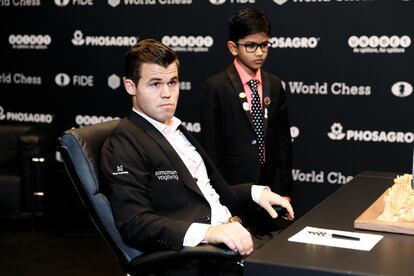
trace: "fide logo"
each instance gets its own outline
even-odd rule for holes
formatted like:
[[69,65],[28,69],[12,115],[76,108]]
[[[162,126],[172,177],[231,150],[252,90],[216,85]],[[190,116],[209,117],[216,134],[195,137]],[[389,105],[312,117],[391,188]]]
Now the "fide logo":
[[63,87],[69,85],[71,79],[70,79],[69,75],[68,75],[64,73],[60,73],[55,76],[55,82],[58,86]]
[[214,5],[221,5],[225,3],[227,1],[225,0],[210,0],[210,3]]
[[282,5],[286,3],[288,1],[286,0],[273,0],[273,2],[279,5]]
[[115,8],[116,7],[120,4],[120,0],[108,0],[108,4],[113,7]]
[[70,1],[71,0],[54,0],[55,4],[60,7],[63,7],[68,5]]
[[291,138],[292,142],[298,137],[300,133],[299,128],[295,126],[291,126],[290,130]]
[[4,120],[6,117],[6,115],[4,113],[4,109],[1,105],[0,107],[0,120]]
[[344,136],[347,134],[343,133],[343,127],[340,123],[334,122],[331,127],[331,131],[327,133],[328,137],[333,140],[341,140],[346,137]]
[[411,95],[413,91],[413,87],[410,83],[402,81],[401,81],[394,83],[391,88],[391,92],[397,97],[403,98],[407,97]]

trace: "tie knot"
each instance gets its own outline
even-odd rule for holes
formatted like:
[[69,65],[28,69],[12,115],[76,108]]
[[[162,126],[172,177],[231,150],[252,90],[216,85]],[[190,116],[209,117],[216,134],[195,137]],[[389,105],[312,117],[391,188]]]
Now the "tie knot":
[[248,83],[251,88],[253,89],[257,89],[257,87],[259,82],[258,80],[250,79]]

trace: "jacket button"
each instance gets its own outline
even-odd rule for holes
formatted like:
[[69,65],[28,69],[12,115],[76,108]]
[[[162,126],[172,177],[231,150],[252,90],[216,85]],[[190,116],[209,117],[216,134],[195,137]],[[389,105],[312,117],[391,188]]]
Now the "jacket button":
[[257,143],[256,140],[252,140],[251,144],[254,145]]

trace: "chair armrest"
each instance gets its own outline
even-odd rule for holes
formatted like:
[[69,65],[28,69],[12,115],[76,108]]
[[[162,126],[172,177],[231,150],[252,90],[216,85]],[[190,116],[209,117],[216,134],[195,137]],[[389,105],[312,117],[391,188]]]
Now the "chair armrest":
[[183,247],[180,251],[168,250],[158,251],[145,253],[137,257],[131,261],[127,269],[129,275],[140,275],[147,272],[165,267],[173,263],[184,261],[184,262],[190,259],[205,260],[218,260],[226,262],[236,262],[241,260],[241,256],[236,252],[232,251],[224,245],[201,244],[195,247]]

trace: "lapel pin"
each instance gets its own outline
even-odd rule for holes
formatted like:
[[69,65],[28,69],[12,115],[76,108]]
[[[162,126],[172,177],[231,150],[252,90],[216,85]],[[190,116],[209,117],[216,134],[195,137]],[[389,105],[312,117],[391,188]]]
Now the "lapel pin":
[[243,108],[245,111],[249,111],[249,104],[246,102],[243,103]]
[[240,92],[239,95],[240,98],[242,99],[246,98],[246,93],[244,92]]
[[265,97],[264,100],[265,105],[269,105],[271,103],[271,99],[269,97]]

